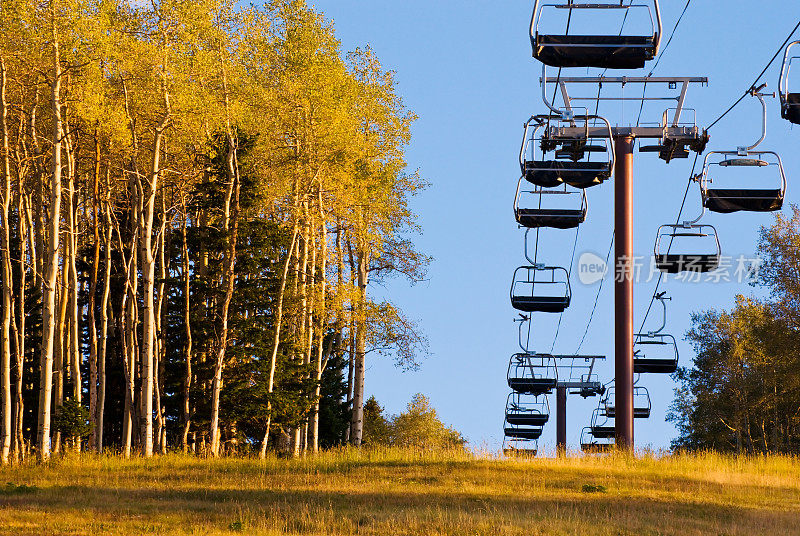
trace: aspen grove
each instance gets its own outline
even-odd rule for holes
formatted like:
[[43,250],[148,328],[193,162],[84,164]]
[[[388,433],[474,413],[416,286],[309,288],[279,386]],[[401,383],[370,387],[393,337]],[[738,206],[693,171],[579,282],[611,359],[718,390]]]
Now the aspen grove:
[[278,450],[294,455],[339,443],[362,444],[365,362],[370,352],[388,354],[401,367],[414,367],[428,347],[416,324],[389,302],[371,299],[370,284],[398,274],[413,282],[423,279],[429,258],[415,250],[411,239],[419,230],[408,201],[426,185],[417,173],[407,173],[404,152],[415,116],[403,105],[394,79],[367,46],[344,55],[329,23],[299,0],[277,0],[249,8],[231,0],[153,0],[149,2],[109,0],[4,0],[0,8],[1,250],[2,463],[34,456],[43,460],[68,449],[150,456],[176,449],[209,456]]

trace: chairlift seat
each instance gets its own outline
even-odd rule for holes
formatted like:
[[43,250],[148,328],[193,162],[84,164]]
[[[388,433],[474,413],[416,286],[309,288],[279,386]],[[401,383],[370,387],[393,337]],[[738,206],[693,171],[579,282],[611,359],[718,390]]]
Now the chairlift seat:
[[503,455],[510,457],[536,457],[538,450],[535,448],[507,448],[503,449]]
[[512,296],[511,301],[514,308],[520,311],[527,312],[535,312],[558,313],[564,312],[569,306],[571,300],[569,296]]
[[[651,408],[639,407],[634,407],[633,412],[634,418],[638,418],[645,419],[650,417],[651,412]],[[609,418],[615,418],[615,406],[608,406],[606,409],[606,416]]]
[[506,427],[504,431],[505,436],[509,438],[526,439],[540,439],[542,432],[542,428],[516,428],[512,427],[510,428]]
[[677,359],[668,359],[640,358],[634,357],[634,373],[672,374],[678,369],[678,363]]
[[551,160],[546,161],[526,161],[525,166],[525,178],[529,183],[546,188],[551,188],[565,183],[576,188],[582,189],[601,184],[611,176],[610,164],[606,162],[578,162]]
[[577,227],[586,220],[586,211],[581,209],[523,209],[521,208],[516,211],[517,220],[520,225],[527,228],[541,228],[572,229]]
[[540,35],[532,36],[532,44],[534,48],[534,58],[549,66],[558,67],[592,67],[614,69],[638,69],[644,67],[645,62],[655,57],[656,50],[654,36],[585,35]]
[[718,268],[720,260],[720,256],[715,253],[713,254],[660,254],[655,256],[656,267],[661,271],[666,273],[675,274],[686,271],[704,273],[713,271]]
[[794,124],[800,124],[800,93],[788,93],[784,102],[781,108],[781,112],[782,118],[787,120]]
[[527,426],[544,426],[549,420],[549,415],[541,413],[507,413],[506,420],[509,424]]
[[771,212],[780,210],[783,205],[784,195],[782,189],[726,189],[708,188],[703,192],[704,206],[711,211],[721,213],[731,213],[739,211],[758,212]]
[[536,395],[536,396],[549,393],[557,386],[557,379],[553,378],[508,378],[508,384],[511,389],[518,393]]
[[594,438],[599,439],[609,439],[615,437],[615,426],[592,426],[590,429],[590,433]]
[[615,447],[615,443],[582,443],[581,446],[582,451],[588,453],[607,453],[612,451]]

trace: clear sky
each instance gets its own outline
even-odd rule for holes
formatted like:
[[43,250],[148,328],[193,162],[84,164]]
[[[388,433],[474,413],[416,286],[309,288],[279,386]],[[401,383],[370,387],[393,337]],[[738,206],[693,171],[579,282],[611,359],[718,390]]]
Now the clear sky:
[[[394,414],[402,410],[415,392],[428,394],[443,420],[463,432],[474,447],[500,448],[504,408],[507,395],[506,372],[509,357],[516,349],[517,332],[508,296],[513,270],[523,264],[523,232],[516,227],[512,207],[519,170],[517,159],[525,119],[544,110],[538,80],[542,66],[532,58],[528,30],[533,1],[441,0],[405,0],[401,2],[342,0],[309,0],[333,22],[344,50],[370,44],[388,69],[395,69],[400,90],[408,107],[420,115],[408,153],[409,168],[418,168],[432,186],[413,203],[425,233],[417,241],[420,249],[435,257],[426,282],[411,287],[399,281],[372,292],[385,292],[411,316],[419,320],[429,338],[432,354],[417,372],[399,372],[386,358],[370,357],[365,388]],[[697,124],[708,125],[744,92],[800,18],[800,4],[790,0],[709,2],[694,0],[656,71],[655,76],[709,76],[710,86],[691,88],[685,106],[697,109]],[[694,157],[666,164],[651,153],[635,154],[636,208],[635,253],[650,256],[658,225],[675,221]],[[743,283],[694,284],[669,280],[663,287],[672,297],[667,328],[679,341],[682,365],[689,365],[694,355],[683,337],[690,325],[690,313],[713,307],[729,308],[736,294],[764,293]],[[613,212],[613,181],[589,190],[589,215],[578,236],[577,256],[588,251],[605,256],[611,236]],[[637,447],[667,448],[676,431],[664,418],[675,387],[668,376],[652,375],[641,381],[652,392],[653,412],[650,420],[636,422]],[[768,136],[760,148],[778,151],[783,157],[789,183],[786,207],[800,198],[795,178],[800,172],[800,131],[780,119],[777,99],[768,99]],[[749,97],[711,131],[709,150],[730,149],[756,141],[760,132],[760,106]],[[717,226],[725,255],[753,255],[760,226],[772,222],[772,215],[744,214],[710,216],[704,220]],[[611,357],[599,370],[603,382],[613,378],[613,285],[606,280],[583,351]],[[554,352],[572,353],[584,332],[598,286],[583,286],[574,276],[573,304],[564,316]],[[540,252],[550,264],[568,264],[574,238],[573,231],[549,231]],[[568,440],[574,449],[598,399],[569,398]],[[599,111],[615,124],[635,123],[639,105],[602,104]],[[663,0],[664,43],[686,2],[681,0]],[[548,351],[553,341],[555,322],[536,319],[537,350]],[[653,282],[636,286],[636,321],[638,326],[653,293]],[[769,93],[777,90],[779,59],[765,75]],[[546,427],[539,448],[552,448],[555,442],[555,422]],[[689,214],[700,213],[699,191],[693,186],[686,206]],[[660,121],[662,103],[646,108],[641,122]],[[608,72],[606,76],[644,76],[652,67],[652,61],[644,70]],[[570,69],[569,76],[596,76],[599,70]],[[652,316],[653,328],[661,319]]]

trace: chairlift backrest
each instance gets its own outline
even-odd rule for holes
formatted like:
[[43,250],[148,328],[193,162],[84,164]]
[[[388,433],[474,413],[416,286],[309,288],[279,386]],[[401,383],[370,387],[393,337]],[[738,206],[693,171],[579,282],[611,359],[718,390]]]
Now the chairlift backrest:
[[[599,3],[580,3],[570,0],[548,3],[535,1],[530,27],[530,34],[534,57],[545,64],[557,67],[592,67],[616,69],[632,69],[644,67],[646,61],[653,59],[658,53],[662,31],[662,24],[658,0],[653,0],[654,11],[649,4]],[[546,13],[550,14],[555,10],[569,10],[570,20],[576,11],[590,15],[602,12],[618,11],[627,13],[633,10],[647,10],[650,22],[650,26],[645,35],[620,35],[618,27],[599,35],[570,35],[564,31],[553,32],[541,29],[541,22]],[[597,24],[596,16],[592,21]]]
[[[566,119],[563,111],[556,109],[558,113],[545,116],[534,116],[526,123],[519,158],[521,172],[527,181],[540,187],[551,188],[565,183],[577,188],[583,189],[600,184],[612,176],[615,163],[612,131],[609,122],[603,117],[592,115],[571,115]],[[605,126],[603,137],[589,138],[589,123],[592,119],[599,121]],[[605,157],[595,161],[591,158],[594,153],[604,153]],[[594,139],[602,140],[599,144]],[[553,152],[552,157],[546,154]]]
[[[585,221],[588,208],[588,202],[585,190],[570,190],[566,184],[562,188],[554,189],[545,189],[535,185],[532,190],[523,186],[524,177],[519,177],[514,202],[514,212],[517,223],[521,226],[529,229],[536,228],[572,229],[577,227]],[[578,195],[580,200],[576,203]]]
[[[633,395],[633,406],[634,418],[649,418],[652,407],[651,399],[648,390],[644,387],[635,385]],[[605,413],[607,417],[612,418],[616,417],[616,394],[615,387],[610,387],[606,393],[603,402]]]
[[791,50],[800,43],[800,40],[790,43],[786,48],[780,73],[779,84],[779,97],[782,117],[794,124],[800,124],[800,90],[797,85],[791,84],[791,65],[793,60],[800,60],[800,55],[791,56]]
[[679,354],[676,340],[674,336],[664,333],[640,333],[635,335],[635,341],[633,346],[634,354],[634,373],[673,373],[677,368],[679,360]]
[[522,266],[515,270],[510,293],[511,304],[517,310],[527,312],[536,312],[559,313],[569,307],[571,300],[571,290],[569,278],[569,273],[566,268],[547,266]]
[[718,268],[722,251],[716,229],[712,225],[693,223],[663,225],[659,227],[654,248],[655,264],[659,270],[666,273],[695,272],[703,273],[713,271]]

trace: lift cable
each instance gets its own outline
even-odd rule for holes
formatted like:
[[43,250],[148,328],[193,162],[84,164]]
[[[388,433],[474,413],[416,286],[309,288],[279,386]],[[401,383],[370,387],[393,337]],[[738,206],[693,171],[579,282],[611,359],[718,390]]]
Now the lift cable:
[[[653,67],[648,74],[647,78],[651,77],[654,73],[664,55],[672,41],[680,24],[690,5],[691,0],[687,0],[687,1],[671,32],[670,36],[665,45],[660,52]],[[643,83],[643,91],[641,104],[637,119],[637,127],[640,123],[646,94],[647,82]]]
[[754,81],[745,91],[726,111],[707,127],[708,131],[719,122],[750,94],[751,89],[757,86],[762,77],[778,57],[779,56],[800,26],[800,20],[796,25],[774,55]]
[[[756,78],[753,84],[720,116],[705,129],[709,130],[718,123],[740,103],[744,98],[750,94],[751,89],[755,87],[786,46],[800,26],[800,20],[793,29],[775,54]],[[646,312],[639,331],[641,333],[651,311],[663,279],[663,272],[659,274],[654,293]],[[687,197],[691,184],[699,154],[695,158],[695,159],[679,213],[676,224],[680,223],[680,219]]]
[[[576,231],[568,274],[568,281],[570,279],[579,236],[580,226],[576,230]],[[558,324],[556,330],[551,346],[550,352],[552,353],[558,338],[563,317],[563,311],[559,315]],[[562,68],[559,66],[553,92],[553,96],[550,102],[555,102],[556,97],[559,85]],[[541,230],[537,227],[536,232],[536,239],[534,253],[534,261],[538,263],[539,231]],[[572,10],[570,10],[567,18],[565,34],[568,34],[571,22]],[[541,209],[541,194],[539,204]],[[541,83],[546,84],[545,79]]]
[[[686,202],[691,185],[693,180],[694,174],[700,153],[697,153],[692,167],[679,211],[676,220],[676,225],[679,224]],[[643,332],[644,326],[651,311],[658,294],[663,278],[664,273],[660,271],[653,295],[647,309],[639,330],[639,334]]]
[[[653,67],[647,76],[652,76],[658,65],[673,39],[679,26],[691,3],[691,0],[687,1],[671,32],[670,36],[667,42],[660,52]],[[605,277],[600,282],[586,328],[575,353],[579,353],[584,343],[593,320],[594,314],[598,305],[600,295]],[[636,123],[637,128],[640,124],[646,93],[647,83],[643,84],[643,91],[642,100]],[[679,220],[684,207],[691,183],[691,177],[694,173],[694,166],[690,177],[678,217]],[[615,235],[613,229],[608,251],[605,262],[607,267],[613,247]],[[647,313],[645,316],[645,321],[651,309],[661,281],[663,274],[660,274],[658,283]],[[595,113],[596,116],[599,106],[599,91],[598,89],[598,101]],[[625,19],[623,19],[622,25],[624,29]],[[622,27],[619,33],[622,34]],[[600,82],[599,90],[602,86]]]
[[[589,331],[598,304],[599,298],[605,278],[605,273],[604,276],[600,281],[591,312],[587,324],[586,328],[579,344],[575,352],[576,356],[579,354]],[[605,262],[607,268],[613,248],[615,234],[612,230],[612,235]]]

